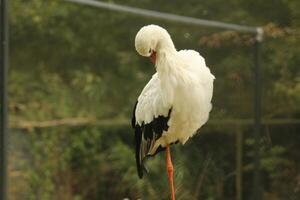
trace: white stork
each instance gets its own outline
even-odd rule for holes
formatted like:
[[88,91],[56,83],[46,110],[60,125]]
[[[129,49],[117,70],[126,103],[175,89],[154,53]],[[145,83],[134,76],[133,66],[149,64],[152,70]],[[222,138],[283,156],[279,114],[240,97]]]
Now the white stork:
[[135,130],[136,154],[136,161],[138,174],[141,179],[145,170],[147,172],[144,163],[146,158],[166,149],[166,160],[172,199],[175,200],[175,193],[173,181],[173,166],[171,160],[169,145],[179,142],[184,145],[187,140],[195,134],[199,128],[207,122],[212,107],[211,102],[213,91],[213,82],[215,78],[211,73],[205,62],[204,58],[197,52],[193,50],[185,50],[177,51],[168,32],[162,27],[155,25],[148,25],[141,28],[137,34],[135,40],[135,47],[138,53],[142,56],[149,57],[157,71],[152,77],[139,96],[133,111],[132,126]]

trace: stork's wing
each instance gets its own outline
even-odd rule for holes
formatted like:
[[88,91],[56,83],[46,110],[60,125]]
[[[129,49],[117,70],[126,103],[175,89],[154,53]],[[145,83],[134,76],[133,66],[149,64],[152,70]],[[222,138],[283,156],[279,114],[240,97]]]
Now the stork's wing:
[[169,127],[168,122],[171,115],[171,107],[163,105],[160,92],[159,85],[159,80],[156,74],[155,74],[143,90],[136,103],[134,107],[132,121],[132,126],[135,130],[136,156],[136,161],[138,174],[140,178],[142,178],[144,170],[147,171],[144,165],[145,157],[152,156],[164,149],[160,146],[156,149],[154,154],[148,154],[153,150],[156,139],[157,141],[162,135],[163,131],[167,131]]

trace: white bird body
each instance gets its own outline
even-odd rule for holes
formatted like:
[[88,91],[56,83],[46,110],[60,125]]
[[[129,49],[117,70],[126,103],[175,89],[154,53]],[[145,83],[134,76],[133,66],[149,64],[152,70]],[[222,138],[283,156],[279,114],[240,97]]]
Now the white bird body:
[[[190,137],[194,135],[199,128],[207,122],[212,107],[211,102],[213,91],[213,81],[215,77],[211,74],[210,70],[206,65],[204,58],[198,52],[191,50],[186,50],[176,51],[176,50],[170,37],[164,29],[155,25],[149,25],[141,29],[136,38],[136,49],[143,56],[142,45],[137,44],[140,36],[146,36],[149,29],[153,29],[155,33],[158,31],[158,41],[155,46],[156,58],[155,66],[157,71],[145,87],[138,98],[134,114],[133,126],[141,127],[141,132],[135,134],[142,134],[140,140],[137,158],[142,164],[144,157],[156,154],[159,147],[163,149],[166,145],[178,142],[184,144]],[[155,129],[156,125],[160,123],[163,129]],[[150,35],[155,38],[155,34]],[[146,126],[150,124],[150,128]]]

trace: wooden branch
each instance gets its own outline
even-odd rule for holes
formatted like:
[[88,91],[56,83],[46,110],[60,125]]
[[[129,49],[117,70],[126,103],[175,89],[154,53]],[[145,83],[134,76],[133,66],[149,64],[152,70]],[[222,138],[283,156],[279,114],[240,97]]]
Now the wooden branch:
[[116,119],[112,120],[108,119],[103,120],[99,120],[91,118],[66,118],[62,119],[58,119],[43,121],[33,121],[19,120],[11,121],[9,124],[9,128],[16,129],[27,129],[42,128],[46,128],[62,126],[76,127],[77,126],[123,126],[129,124],[130,124],[130,120],[122,119]]
[[[84,118],[64,118],[62,119],[58,119],[42,121],[38,121],[16,120],[10,120],[9,128],[14,129],[27,129],[42,128],[46,128],[62,126],[74,127],[79,126],[130,126],[131,122],[130,119],[106,119]],[[228,125],[249,126],[255,122],[251,119],[225,119],[223,120],[217,119],[213,120],[209,120],[208,125],[216,126],[221,125]],[[262,122],[263,125],[300,125],[300,119],[263,119]]]

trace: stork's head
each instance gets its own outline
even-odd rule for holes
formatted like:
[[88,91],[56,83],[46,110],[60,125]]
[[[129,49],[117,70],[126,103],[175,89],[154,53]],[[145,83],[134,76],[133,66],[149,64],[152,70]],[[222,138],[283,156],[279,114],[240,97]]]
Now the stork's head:
[[142,27],[137,34],[135,40],[135,47],[138,53],[142,56],[149,57],[151,61],[155,64],[156,60],[156,56],[160,51],[169,49],[170,50],[175,50],[175,48],[170,36],[168,32],[163,28],[157,25],[148,25],[143,27]]

